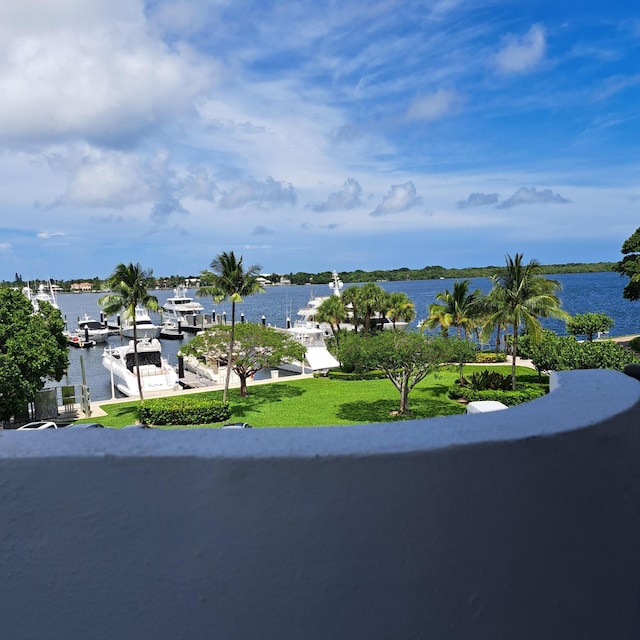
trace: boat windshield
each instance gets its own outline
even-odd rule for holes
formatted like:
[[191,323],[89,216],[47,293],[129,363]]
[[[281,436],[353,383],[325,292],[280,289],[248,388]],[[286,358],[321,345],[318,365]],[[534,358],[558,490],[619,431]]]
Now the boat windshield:
[[[138,356],[139,366],[152,365],[160,368],[162,365],[160,351],[153,351],[151,352],[139,352]],[[127,353],[126,360],[126,367],[132,372],[135,365],[135,353]]]

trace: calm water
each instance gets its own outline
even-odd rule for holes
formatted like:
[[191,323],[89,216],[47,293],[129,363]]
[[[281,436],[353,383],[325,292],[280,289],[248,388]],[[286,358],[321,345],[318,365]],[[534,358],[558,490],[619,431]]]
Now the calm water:
[[[612,336],[640,333],[640,304],[627,302],[621,295],[627,280],[616,273],[596,273],[592,274],[569,274],[552,276],[563,284],[561,296],[564,309],[572,314],[590,312],[603,312],[615,319],[615,324],[611,332]],[[312,295],[329,295],[331,291],[328,286],[294,286],[268,287],[265,293],[247,297],[245,302],[236,306],[238,320],[242,312],[247,322],[260,322],[263,315],[268,324],[284,327],[288,316],[295,321],[297,309],[305,305]],[[70,349],[68,384],[81,384],[81,357],[84,364],[87,380],[93,401],[111,398],[110,380],[107,371],[101,366],[102,344],[90,349]],[[428,305],[434,302],[436,293],[453,288],[454,279],[396,282],[380,283],[387,291],[404,291],[416,305],[417,320],[426,316]],[[88,293],[84,294],[59,294],[58,303],[70,329],[75,329],[78,317],[87,313],[99,319],[100,311],[97,301],[102,294]],[[184,341],[164,340],[163,345],[163,354],[172,365],[177,363],[177,352]],[[207,313],[215,310],[218,317],[225,312],[230,320],[231,305],[227,303],[213,304],[211,300],[200,299]],[[490,281],[485,278],[472,279],[472,288],[478,288],[486,293],[490,288]],[[548,319],[544,324],[560,334],[565,333],[564,323]],[[173,294],[173,290],[154,291],[161,305]],[[114,346],[120,344],[121,340],[118,336],[109,337],[109,343]],[[154,320],[161,321],[156,314]]]

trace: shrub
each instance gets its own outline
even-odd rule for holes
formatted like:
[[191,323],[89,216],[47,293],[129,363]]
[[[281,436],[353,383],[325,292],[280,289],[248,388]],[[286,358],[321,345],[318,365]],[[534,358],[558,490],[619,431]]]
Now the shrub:
[[228,403],[217,400],[212,400],[205,397],[199,397],[195,393],[187,396],[178,396],[148,400],[138,408],[138,419],[144,424],[167,425],[192,425],[216,423],[226,420],[230,417],[231,413]]
[[327,377],[338,380],[364,380],[385,379],[386,375],[384,371],[378,370],[372,371],[358,372],[339,370],[329,370]]
[[630,349],[637,353],[640,353],[640,336],[638,336],[629,341],[628,345]]
[[468,402],[490,400],[498,401],[508,406],[512,406],[534,400],[544,395],[548,392],[548,387],[545,385],[532,384],[534,385],[522,385],[515,391],[491,390],[475,390],[458,386],[453,386],[448,393],[448,397],[453,400],[460,400],[464,399]]
[[505,362],[507,358],[505,352],[490,352],[477,352],[475,361],[479,363],[500,363]]
[[507,375],[503,375],[498,372],[485,369],[481,371],[472,373],[464,382],[463,386],[475,391],[488,390],[507,390],[511,389],[511,376]]

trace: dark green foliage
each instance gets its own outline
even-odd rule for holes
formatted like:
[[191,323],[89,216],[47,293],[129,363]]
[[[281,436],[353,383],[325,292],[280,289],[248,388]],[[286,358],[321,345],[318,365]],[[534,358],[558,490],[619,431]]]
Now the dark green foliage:
[[488,351],[484,352],[476,352],[475,357],[475,362],[480,363],[501,363],[505,362],[507,358],[505,352],[491,352]]
[[228,419],[231,413],[228,403],[204,397],[199,397],[196,393],[186,396],[178,396],[148,400],[138,408],[138,418],[142,424],[163,425],[196,425],[220,422]]
[[468,402],[489,400],[498,401],[508,406],[512,406],[531,401],[543,396],[548,392],[548,388],[544,385],[520,385],[516,391],[508,390],[474,390],[463,387],[455,386],[450,389],[448,396],[452,399],[463,399]]
[[475,391],[492,390],[509,390],[511,386],[511,376],[507,375],[503,375],[498,372],[486,370],[475,372],[466,378],[463,386]]
[[630,341],[628,345],[630,349],[637,353],[640,353],[640,336],[636,337],[631,340]]
[[614,320],[609,316],[600,312],[588,312],[581,314],[577,314],[567,321],[566,326],[567,332],[571,335],[583,335],[587,337],[587,340],[592,341],[595,335],[601,332],[607,332],[614,326]]
[[66,339],[63,333],[64,323],[60,311],[46,302],[39,303],[39,310],[35,312],[31,302],[19,291],[3,288],[0,292],[0,420],[8,420],[14,415],[23,413],[27,404],[44,385],[46,379],[55,380],[61,379],[68,364],[68,349]]
[[387,377],[385,372],[380,370],[363,372],[348,372],[336,370],[331,370],[327,373],[327,377],[338,380],[366,380],[383,379]]
[[640,226],[622,245],[621,252],[625,257],[615,265],[614,269],[624,275],[628,276],[630,280],[626,286],[623,293],[623,297],[631,301],[636,301],[640,300]]

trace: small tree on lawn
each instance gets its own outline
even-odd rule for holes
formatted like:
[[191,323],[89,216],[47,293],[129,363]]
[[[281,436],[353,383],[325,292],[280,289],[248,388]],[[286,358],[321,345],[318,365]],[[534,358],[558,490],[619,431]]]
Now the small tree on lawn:
[[583,314],[577,314],[567,321],[566,326],[567,332],[571,335],[585,335],[588,341],[592,342],[595,335],[601,332],[607,332],[614,326],[614,319],[603,313],[588,312]]
[[383,331],[369,337],[361,337],[360,356],[363,365],[371,369],[382,369],[400,393],[400,401],[398,415],[410,415],[409,402],[409,395],[413,388],[429,374],[435,372],[443,364],[450,361],[451,351],[447,339],[439,337],[429,337],[420,333],[391,331]]
[[[253,323],[236,324],[230,367],[240,379],[240,396],[248,396],[247,380],[263,368],[275,367],[287,361],[304,359],[305,348],[285,332]],[[219,361],[227,361],[231,327],[227,325],[217,325],[195,336],[188,344],[181,348],[180,353],[204,358],[209,364]]]

